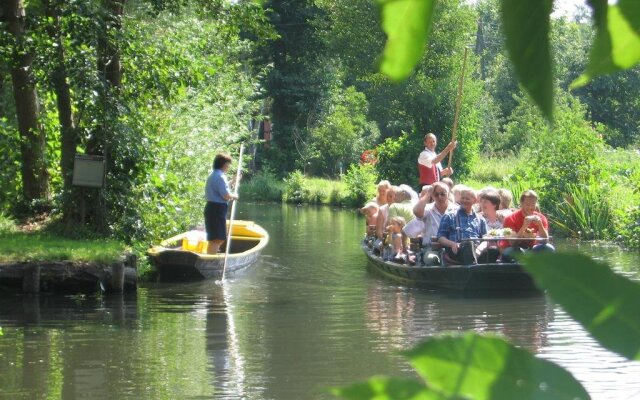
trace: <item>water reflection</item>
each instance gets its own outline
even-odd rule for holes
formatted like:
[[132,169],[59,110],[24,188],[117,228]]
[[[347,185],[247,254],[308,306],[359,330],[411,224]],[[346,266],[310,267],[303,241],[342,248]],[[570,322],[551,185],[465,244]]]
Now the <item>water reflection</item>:
[[110,353],[106,346],[94,346],[94,328],[96,324],[118,329],[134,326],[138,318],[134,301],[124,295],[117,295],[105,299],[97,298],[50,296],[31,297],[23,296],[0,297],[0,326],[3,326],[4,336],[0,338],[0,365],[4,365],[0,380],[0,393],[8,398],[36,398],[46,396],[54,398],[65,398],[74,399],[93,392],[97,397],[109,395],[107,382],[111,379],[120,379],[122,372],[113,368],[108,361]]
[[[399,352],[424,338],[443,332],[471,330],[498,334],[546,359],[554,361],[572,372],[596,399],[640,398],[640,363],[631,363],[599,347],[585,332],[558,307],[544,297],[493,299],[452,297],[417,288],[404,287],[368,271],[365,258],[357,244],[362,232],[363,219],[355,213],[324,208],[302,208],[276,205],[266,206],[245,205],[240,211],[241,218],[258,220],[271,234],[271,242],[255,268],[230,278],[223,287],[212,282],[144,285],[134,297],[69,297],[51,296],[29,297],[0,295],[0,323],[5,335],[0,337],[0,399],[62,398],[159,399],[330,399],[326,387],[352,383],[377,374],[396,376],[417,376]],[[614,261],[619,271],[637,277],[639,256],[613,248],[561,242],[558,246],[577,248],[598,257]]]
[[418,289],[408,289],[371,285],[368,290],[367,313],[367,327],[379,336],[376,342],[377,350],[386,352],[406,349],[408,344],[414,344],[422,339],[442,332],[473,331],[480,333],[491,333],[503,336],[516,345],[523,347],[535,353],[545,346],[547,341],[546,333],[549,322],[553,320],[553,306],[542,296],[509,299],[481,298],[470,299],[458,297],[444,296]]

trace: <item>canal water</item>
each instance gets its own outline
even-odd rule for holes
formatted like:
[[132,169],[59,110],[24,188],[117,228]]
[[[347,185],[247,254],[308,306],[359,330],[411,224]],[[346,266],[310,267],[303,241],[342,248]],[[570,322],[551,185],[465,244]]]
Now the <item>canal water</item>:
[[[640,399],[640,362],[629,362],[599,347],[576,322],[544,296],[521,298],[463,298],[395,284],[369,271],[358,244],[365,226],[362,217],[351,211],[281,205],[247,204],[239,208],[239,218],[256,220],[270,232],[271,242],[254,268],[229,277],[222,287],[210,282],[179,284],[145,284],[136,294],[116,297],[51,296],[29,297],[0,295],[0,399],[272,399],[276,400],[329,399],[329,387],[360,381],[374,375],[417,376],[400,353],[422,339],[443,332],[471,330],[502,335],[511,342],[568,369],[585,386],[594,399]],[[578,248],[598,258],[612,260],[619,272],[639,280],[640,255],[609,247],[558,243],[562,248]]]

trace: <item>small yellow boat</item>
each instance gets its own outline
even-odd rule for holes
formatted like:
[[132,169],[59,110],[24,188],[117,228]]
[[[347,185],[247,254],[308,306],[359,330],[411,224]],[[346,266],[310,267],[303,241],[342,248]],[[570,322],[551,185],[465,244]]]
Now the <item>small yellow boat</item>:
[[[206,233],[201,230],[192,230],[165,240],[159,245],[149,249],[147,253],[151,263],[159,273],[160,281],[182,280],[216,279],[222,276],[225,253],[211,254],[206,253],[207,248]],[[227,261],[226,273],[237,271],[254,263],[269,240],[269,236],[266,230],[252,221],[233,220],[231,232],[231,246]]]

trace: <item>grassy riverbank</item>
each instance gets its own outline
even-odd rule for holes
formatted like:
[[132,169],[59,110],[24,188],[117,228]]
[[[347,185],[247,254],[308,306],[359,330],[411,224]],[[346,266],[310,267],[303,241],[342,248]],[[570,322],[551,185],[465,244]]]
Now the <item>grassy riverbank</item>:
[[117,261],[127,249],[124,244],[114,240],[106,239],[73,239],[61,237],[59,234],[43,231],[24,232],[12,221],[0,214],[0,263],[12,263],[30,261],[71,261],[95,263],[109,263]]

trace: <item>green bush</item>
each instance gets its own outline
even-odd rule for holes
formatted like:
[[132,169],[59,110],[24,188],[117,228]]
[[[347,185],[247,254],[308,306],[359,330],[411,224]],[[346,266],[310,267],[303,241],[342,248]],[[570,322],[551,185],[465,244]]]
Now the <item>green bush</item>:
[[370,164],[352,164],[348,170],[344,178],[344,181],[346,186],[347,200],[350,205],[359,206],[363,205],[368,200],[376,196],[376,185],[378,178],[374,167]]
[[256,173],[250,180],[246,182],[243,181],[240,187],[240,194],[241,198],[247,198],[256,201],[282,201],[284,186],[282,181],[278,179],[274,173],[270,169]]
[[556,107],[554,125],[538,126],[536,130],[531,131],[522,151],[523,160],[516,169],[516,175],[523,178],[527,181],[540,181],[532,188],[539,189],[541,196],[540,201],[542,209],[551,209],[555,203],[563,201],[564,194],[570,192],[570,186],[595,180],[600,181],[604,178],[603,169],[598,157],[605,150],[605,145],[599,133],[585,118],[585,107],[576,99],[566,93],[564,96],[558,96]]
[[391,182],[396,185],[403,183],[414,185],[418,183],[417,161],[419,154],[424,147],[423,142],[424,135],[410,134],[405,132],[397,138],[388,138],[376,148],[378,160],[376,164],[376,168],[378,175]]
[[283,202],[299,203],[303,203],[308,197],[309,190],[307,189],[307,185],[305,175],[301,171],[297,170],[290,173],[284,180],[284,184],[285,186],[282,198]]
[[11,218],[0,212],[0,234],[3,233],[7,233],[16,231],[16,227],[15,223]]

